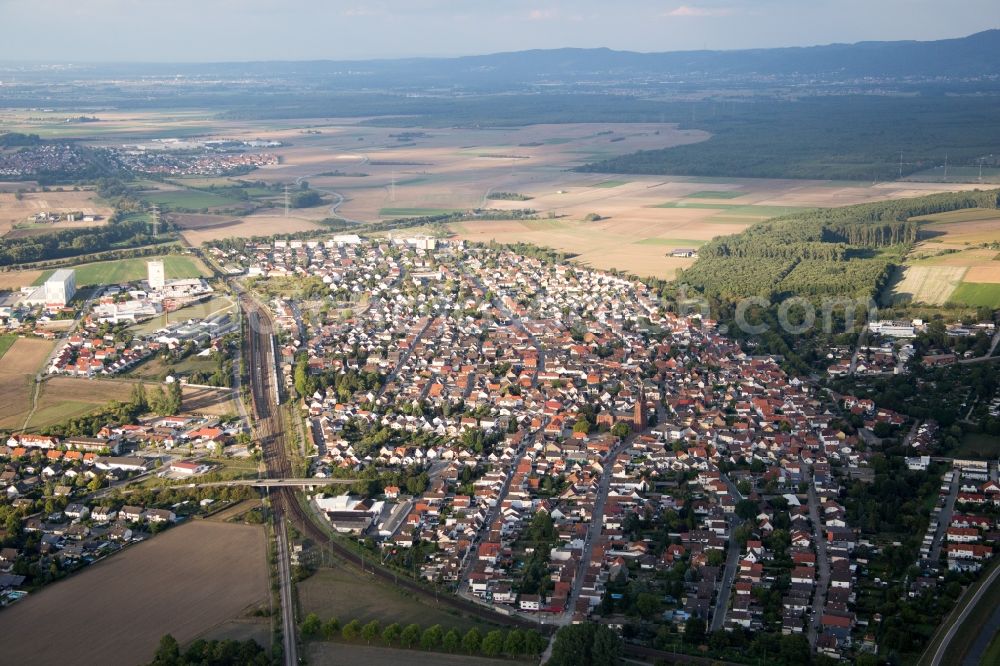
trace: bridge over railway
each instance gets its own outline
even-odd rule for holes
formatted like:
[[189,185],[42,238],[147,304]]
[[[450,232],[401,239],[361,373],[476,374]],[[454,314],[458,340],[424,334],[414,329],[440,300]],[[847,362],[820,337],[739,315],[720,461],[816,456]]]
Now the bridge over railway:
[[300,533],[317,543],[327,543],[340,559],[389,584],[457,611],[495,624],[525,628],[537,628],[536,623],[517,617],[508,616],[461,598],[449,595],[439,596],[416,581],[399,578],[397,574],[365,560],[359,553],[332,539],[326,528],[314,521],[314,517],[301,504],[296,489],[311,486],[351,484],[355,479],[301,479],[294,476],[287,449],[285,414],[281,406],[281,394],[274,339],[274,326],[269,313],[237,281],[232,281],[245,322],[244,330],[248,380],[253,408],[255,438],[260,443],[267,478],[217,483],[221,485],[244,485],[266,488],[272,504],[279,570],[279,594],[281,603],[285,666],[298,664],[298,648],[291,577],[290,573],[286,521],[294,525]]

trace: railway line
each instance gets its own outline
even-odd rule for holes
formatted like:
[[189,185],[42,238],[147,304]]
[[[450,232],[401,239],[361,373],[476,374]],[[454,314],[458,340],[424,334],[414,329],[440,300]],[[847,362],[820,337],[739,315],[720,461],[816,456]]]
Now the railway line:
[[[273,327],[269,314],[244,292],[239,299],[247,320],[247,356],[250,392],[252,397],[256,436],[260,443],[267,477],[271,479],[292,478],[293,474],[286,447],[284,414],[280,408],[280,399],[273,343]],[[424,598],[429,602],[445,606],[493,624],[522,628],[539,628],[536,623],[514,616],[508,616],[470,601],[448,594],[438,595],[414,581],[401,577],[386,569],[363,560],[359,554],[341,544],[331,540],[329,535],[301,505],[294,488],[283,486],[268,489],[273,506],[276,523],[280,525],[286,519],[313,542],[329,546],[337,557],[388,584]],[[294,646],[294,634],[290,640]]]

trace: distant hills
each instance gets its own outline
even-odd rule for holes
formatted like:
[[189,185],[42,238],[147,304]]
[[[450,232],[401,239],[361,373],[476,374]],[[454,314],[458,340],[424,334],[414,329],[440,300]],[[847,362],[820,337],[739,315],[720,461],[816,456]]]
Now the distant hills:
[[[407,67],[432,65],[462,73],[474,72],[493,77],[518,77],[525,80],[585,74],[683,76],[697,74],[713,77],[750,76],[801,76],[833,78],[888,77],[892,78],[949,76],[966,77],[1000,75],[1000,30],[994,29],[961,38],[923,42],[916,41],[870,42],[803,47],[722,51],[686,51],[643,53],[605,49],[571,49],[537,50],[408,63]],[[405,61],[387,61],[384,65],[389,66],[394,62],[403,65]]]
[[[697,82],[754,79],[844,81],[871,78],[930,80],[941,77],[954,78],[1000,77],[1000,30],[992,29],[965,37],[933,41],[886,41],[804,47],[719,51],[674,51],[643,53],[597,48],[588,49],[572,48],[521,51],[464,57],[342,61],[327,60],[192,64],[78,64],[67,67],[39,67],[33,72],[44,78],[83,78],[102,75],[178,75],[190,77],[235,76],[275,77],[309,81],[321,87],[364,86],[471,88],[477,89],[558,83],[566,84],[640,80],[652,82]],[[0,68],[24,72],[33,68],[8,64]]]

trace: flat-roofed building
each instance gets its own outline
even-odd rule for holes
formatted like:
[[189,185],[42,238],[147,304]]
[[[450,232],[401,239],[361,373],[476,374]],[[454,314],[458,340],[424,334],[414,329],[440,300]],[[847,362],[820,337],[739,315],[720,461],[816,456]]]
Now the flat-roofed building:
[[61,269],[56,271],[48,278],[44,284],[45,294],[45,301],[47,305],[64,306],[71,301],[76,292],[75,271],[71,269]]
[[148,277],[148,281],[150,289],[155,290],[162,290],[166,283],[164,262],[161,260],[147,261]]

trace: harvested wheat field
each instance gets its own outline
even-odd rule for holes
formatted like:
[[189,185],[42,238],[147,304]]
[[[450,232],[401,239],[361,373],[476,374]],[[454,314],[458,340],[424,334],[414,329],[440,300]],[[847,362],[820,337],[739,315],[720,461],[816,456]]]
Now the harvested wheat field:
[[186,230],[200,230],[230,226],[239,224],[240,220],[232,216],[226,215],[196,214],[170,214],[169,221]]
[[994,262],[993,265],[985,265],[975,266],[969,269],[965,276],[966,281],[972,283],[984,283],[995,284],[1000,283],[1000,262]]
[[0,360],[0,428],[20,428],[31,409],[33,378],[39,370],[54,347],[54,342],[35,338],[18,338]]
[[37,270],[16,270],[12,271],[4,271],[0,272],[0,291],[18,291],[21,287],[30,286],[43,275],[43,271]]
[[892,290],[892,302],[911,302],[938,305],[944,304],[962,281],[967,269],[960,266],[908,266],[903,269],[902,277]]
[[162,635],[169,633],[184,645],[268,598],[265,537],[261,527],[198,521],[179,526],[90,567],[64,581],[58,582],[0,612],[0,635],[4,635],[4,662],[22,666],[132,664],[149,663]]
[[296,211],[294,216],[285,217],[273,211],[248,216],[240,219],[237,223],[211,227],[189,228],[183,230],[182,235],[189,244],[197,246],[203,243],[224,238],[239,237],[265,236],[315,230],[321,227],[316,222],[326,216],[322,211],[315,213],[312,219],[299,215],[301,211]]
[[[19,201],[13,193],[0,193],[0,235],[7,234],[17,227],[26,231],[43,232],[104,225],[113,210],[105,203],[98,200],[96,194],[90,191],[75,191],[53,192],[27,192],[22,194]],[[79,213],[98,216],[95,221],[89,222],[78,220],[73,222],[63,221],[55,223],[35,224],[28,219],[40,212],[57,213]]]

